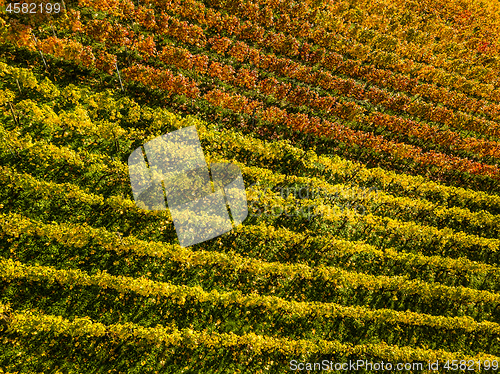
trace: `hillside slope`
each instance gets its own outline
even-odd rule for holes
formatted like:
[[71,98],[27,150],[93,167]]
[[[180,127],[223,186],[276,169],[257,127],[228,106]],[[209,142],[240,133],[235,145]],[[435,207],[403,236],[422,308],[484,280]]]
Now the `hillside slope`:
[[[402,364],[399,371],[420,373],[439,360],[439,370],[497,369],[500,358],[500,72],[500,8],[494,1],[406,1],[396,6],[390,1],[293,1],[155,0],[147,2],[83,0],[57,3],[38,2],[30,15],[31,6],[4,2],[0,23],[0,322],[0,370],[12,373],[251,373],[315,372],[314,362],[333,372],[336,364],[357,362]],[[147,211],[134,204],[127,162],[132,151],[160,135],[195,125],[208,163],[230,162],[240,167],[247,191],[249,215],[242,225],[219,237],[187,248],[180,247],[170,211]],[[358,372],[381,372],[365,365]]]

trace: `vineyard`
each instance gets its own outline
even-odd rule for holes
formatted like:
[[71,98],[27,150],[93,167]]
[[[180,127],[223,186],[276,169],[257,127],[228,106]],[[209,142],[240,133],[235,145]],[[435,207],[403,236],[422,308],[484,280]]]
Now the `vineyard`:
[[[0,373],[277,373],[322,371],[331,372],[497,372],[500,368],[500,5],[495,0],[405,0],[401,2],[356,0],[67,0],[51,4],[46,0],[11,2],[0,0]],[[130,153],[158,136],[195,125],[207,163],[232,163],[242,171],[249,214],[242,224],[219,237],[186,247],[180,245],[170,210],[144,210],[134,200],[128,164]],[[341,367],[360,360],[384,367]]]

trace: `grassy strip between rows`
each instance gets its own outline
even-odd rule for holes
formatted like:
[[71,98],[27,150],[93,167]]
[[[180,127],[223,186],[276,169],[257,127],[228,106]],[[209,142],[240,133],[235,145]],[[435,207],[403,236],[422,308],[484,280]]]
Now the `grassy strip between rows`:
[[[312,206],[313,215],[321,217],[322,222],[337,223],[346,219],[355,229],[356,235],[361,237],[365,234],[375,242],[381,241],[387,245],[397,245],[404,249],[414,248],[427,254],[438,254],[442,256],[461,257],[465,254],[468,258],[495,264],[498,260],[498,256],[500,245],[500,240],[480,237],[449,228],[439,229],[435,227],[423,225],[412,221],[404,221],[388,217],[384,217],[371,213],[360,212],[355,208],[342,208],[329,203],[323,197],[314,199],[301,199],[301,204]],[[242,163],[233,160],[234,165],[239,166],[244,176],[259,180],[263,179],[272,184],[282,183],[287,179],[300,184],[310,184],[313,179],[300,177],[294,178],[284,174],[272,173],[269,170],[255,167],[248,167]],[[265,203],[269,206],[282,207],[286,205],[281,197],[274,195],[264,194]],[[247,199],[252,203],[259,194],[257,190],[251,190]],[[217,162],[231,162],[227,160],[217,158]]]
[[[260,248],[262,242],[267,240],[271,242],[273,246],[279,246],[280,257],[289,254],[294,261],[303,261],[321,264],[333,262],[340,263],[345,267],[349,267],[373,274],[381,274],[392,271],[428,281],[433,278],[444,284],[452,278],[454,282],[467,284],[469,288],[474,281],[478,281],[477,286],[492,291],[499,291],[500,271],[498,267],[462,258],[457,259],[439,256],[425,256],[417,253],[401,252],[393,248],[380,249],[363,241],[352,241],[344,240],[334,236],[324,236],[310,235],[310,233],[295,232],[283,227],[275,227],[262,222],[256,225],[246,225],[238,226],[234,231],[235,237],[231,237],[233,242],[223,241],[227,247],[236,250],[240,247],[245,249],[247,255],[252,254],[250,246],[260,252],[264,249]],[[250,245],[245,245],[244,241],[248,241],[250,236],[254,238]],[[302,249],[297,253],[292,250],[298,246]],[[315,252],[311,252],[309,248],[313,248]],[[241,234],[245,235],[239,239]],[[429,278],[425,279],[427,273]],[[240,248],[239,252],[244,253]]]

